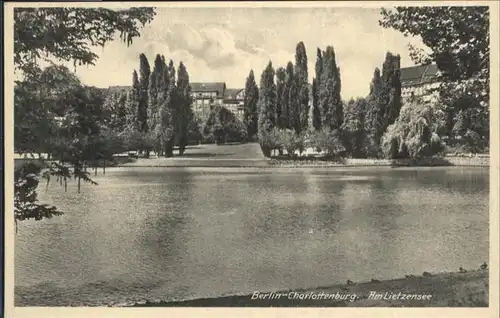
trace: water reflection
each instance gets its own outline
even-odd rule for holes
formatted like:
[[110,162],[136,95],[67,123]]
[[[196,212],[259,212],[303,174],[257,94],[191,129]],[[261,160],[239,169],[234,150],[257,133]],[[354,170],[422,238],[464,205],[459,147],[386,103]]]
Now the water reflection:
[[98,176],[99,187],[84,186],[82,194],[78,195],[72,188],[66,194],[55,188],[40,197],[68,211],[65,216],[39,222],[22,222],[16,240],[16,305],[69,305],[77,299],[82,304],[92,305],[147,299],[181,299],[276,289],[311,287],[353,280],[400,277],[406,274],[427,271],[454,270],[460,266],[475,267],[488,257],[488,170],[436,169],[422,170],[400,169],[373,170],[365,169],[337,171],[312,169],[287,170],[227,169],[139,169],[109,170],[106,177]]

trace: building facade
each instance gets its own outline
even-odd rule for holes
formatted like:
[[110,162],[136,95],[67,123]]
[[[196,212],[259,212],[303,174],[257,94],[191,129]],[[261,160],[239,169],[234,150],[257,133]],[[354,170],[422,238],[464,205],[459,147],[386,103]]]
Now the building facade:
[[212,106],[217,105],[223,105],[224,95],[226,88],[226,84],[221,82],[211,83],[201,83],[190,83],[191,89],[191,95],[193,103],[193,112],[198,116],[203,119],[207,118],[210,112]]
[[439,73],[437,65],[433,64],[421,65],[410,67],[400,69],[401,93],[403,103],[414,97],[421,98],[426,102],[436,101],[438,97],[438,92],[433,92],[432,90],[439,87],[438,77]]
[[229,110],[236,115],[239,120],[243,120],[244,114],[244,103],[245,89],[226,89],[224,97],[223,105]]

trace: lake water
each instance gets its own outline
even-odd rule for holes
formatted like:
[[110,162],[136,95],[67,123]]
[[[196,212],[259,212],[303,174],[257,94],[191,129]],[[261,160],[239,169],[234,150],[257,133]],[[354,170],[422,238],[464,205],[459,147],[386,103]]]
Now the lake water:
[[458,267],[475,268],[488,259],[489,247],[489,172],[487,168],[453,168],[402,169],[378,168],[329,169],[147,168],[114,168],[94,178],[100,185],[82,185],[82,193],[77,193],[76,184],[70,183],[67,194],[58,184],[52,184],[46,193],[42,187],[39,200],[58,206],[66,215],[43,221],[20,222],[15,245],[15,301],[17,306],[94,306],[126,304],[148,300],[177,300],[330,285],[351,280],[389,279],[424,272],[456,271]]

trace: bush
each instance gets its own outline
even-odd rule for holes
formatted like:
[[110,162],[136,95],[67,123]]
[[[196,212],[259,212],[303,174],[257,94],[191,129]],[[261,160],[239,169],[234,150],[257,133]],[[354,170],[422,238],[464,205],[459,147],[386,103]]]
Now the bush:
[[338,157],[344,155],[346,150],[341,141],[340,135],[338,130],[331,130],[328,128],[324,128],[313,132],[309,137],[309,146],[315,148],[324,153],[329,157]]
[[212,109],[203,127],[203,138],[214,141],[218,144],[222,144],[228,142],[242,142],[247,140],[247,131],[245,125],[230,111],[226,108],[221,106],[214,106]]

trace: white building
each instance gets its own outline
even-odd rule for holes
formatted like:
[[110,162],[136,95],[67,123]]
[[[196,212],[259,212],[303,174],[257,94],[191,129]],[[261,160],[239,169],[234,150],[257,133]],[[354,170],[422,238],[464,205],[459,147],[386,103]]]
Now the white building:
[[190,83],[191,89],[191,94],[193,102],[193,110],[196,115],[203,119],[207,117],[210,112],[212,106],[217,105],[223,105],[224,94],[226,87],[225,83],[219,82],[214,83]]
[[422,98],[425,101],[431,101],[436,100],[438,96],[438,92],[432,92],[432,89],[439,88],[438,75],[439,75],[437,65],[433,64],[426,65],[422,65],[405,68],[400,68],[401,94],[403,103],[413,96]]
[[244,110],[244,103],[245,89],[226,89],[224,97],[223,105],[229,110],[235,114],[238,119],[243,120]]

